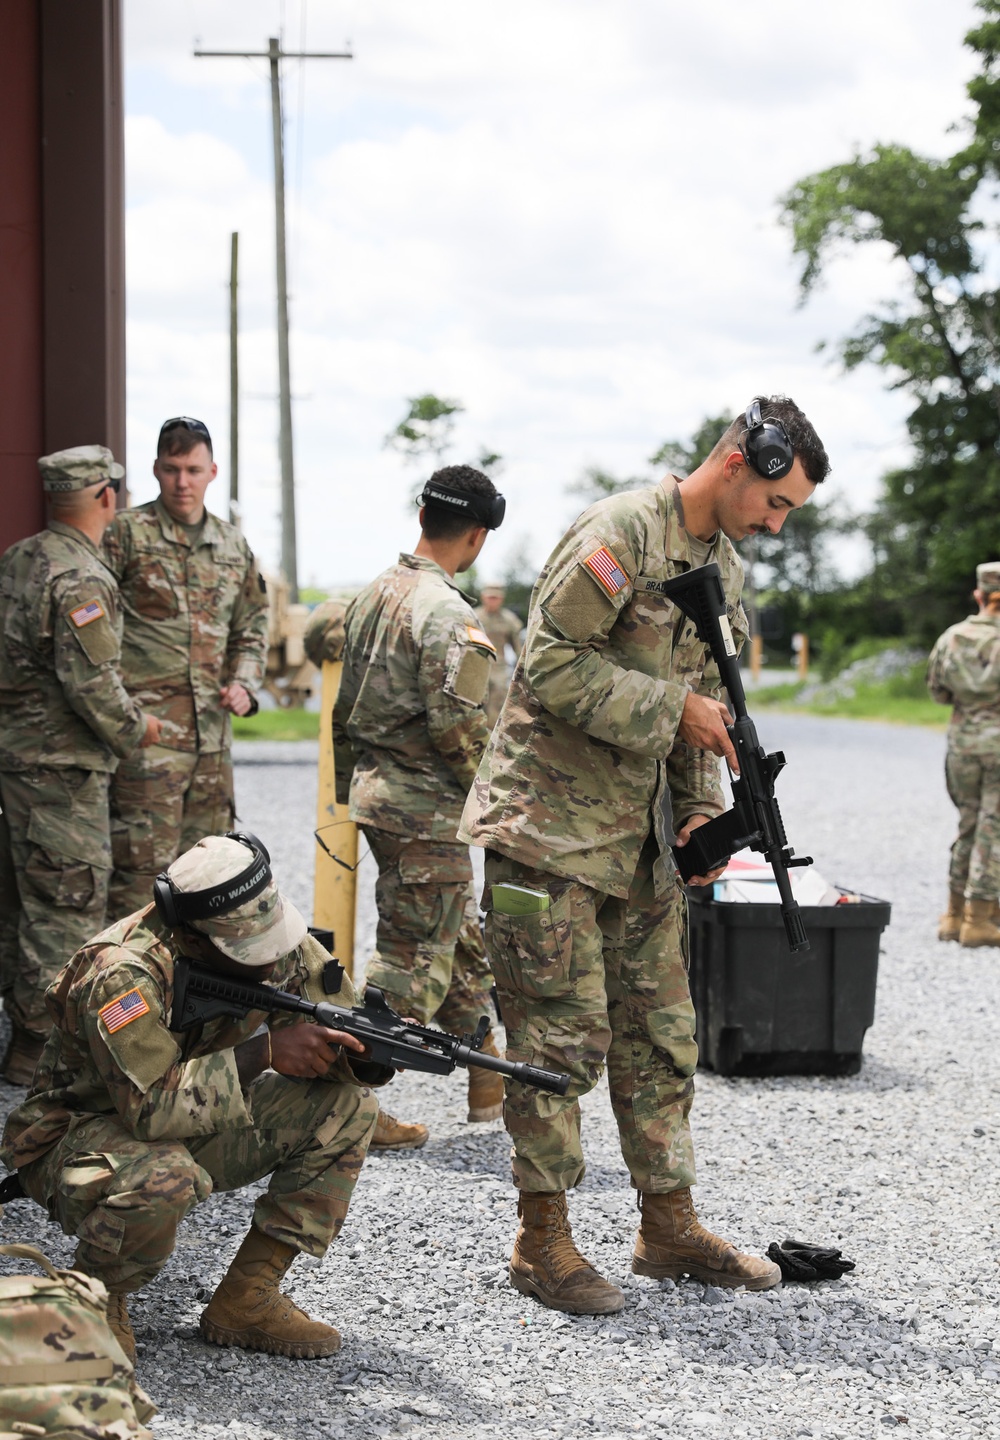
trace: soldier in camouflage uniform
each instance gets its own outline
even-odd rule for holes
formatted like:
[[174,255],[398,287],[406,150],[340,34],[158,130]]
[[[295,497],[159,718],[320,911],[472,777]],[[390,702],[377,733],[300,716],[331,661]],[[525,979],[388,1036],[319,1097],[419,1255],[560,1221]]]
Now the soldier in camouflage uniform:
[[948,909],[939,920],[939,939],[959,941],[963,946],[1000,946],[998,899],[1000,895],[1000,561],[977,566],[975,597],[979,612],[951,627],[936,641],[928,664],[928,687],[935,701],[954,706],[948,733],[946,778],[949,795],[959,811],[959,831],[951,850]]
[[[468,466],[452,466],[434,473],[421,498],[421,537],[414,554],[405,554],[353,600],[347,614],[343,674],[333,721],[338,804],[349,803],[350,818],[360,824],[379,868],[377,949],[366,978],[386,992],[393,1007],[427,1025],[434,1018],[447,1031],[466,1033],[489,1008],[490,976],[479,927],[468,848],[455,840],[464,801],[489,735],[482,703],[494,650],[453,576],[471,567],[485,540],[499,497],[489,478]],[[504,1089],[499,1077],[478,1069],[469,1073],[469,1120],[498,1118]],[[399,1124],[384,1116],[373,1144],[388,1149],[423,1144],[426,1126],[392,1129]],[[498,1053],[488,1036],[486,1052]]]
[[163,424],[153,469],[161,488],[158,500],[120,513],[105,539],[106,559],[121,588],[125,616],[122,668],[130,695],[163,720],[162,737],[153,747],[119,767],[111,790],[112,872],[108,913],[118,919],[147,903],[153,877],[201,836],[230,828],[234,815],[230,714],[253,714],[266,660],[267,602],[265,586],[251,551],[238,529],[206,511],[203,497],[216,472],[208,429],[199,421],[184,417]]
[[[98,934],[71,959],[48,993],[54,1023],[28,1097],[7,1121],[0,1158],[18,1171],[23,1190],[78,1242],[75,1267],[99,1278],[110,1292],[109,1323],[132,1360],[136,1352],[124,1296],[150,1282],[171,1255],[180,1221],[215,1189],[238,1189],[270,1174],[269,1188],[256,1199],[252,1226],[201,1319],[201,1334],[212,1342],[304,1359],[332,1354],[340,1345],[337,1330],[307,1317],[277,1287],[299,1251],[320,1258],[342,1226],[376,1118],[377,1104],[369,1088],[392,1074],[359,1058],[364,1046],[346,1034],[281,1014],[216,1019],[176,1034],[169,1029],[175,958],[184,954],[230,974],[323,1000],[322,971],[329,957],[276,886],[264,853],[252,837],[206,837],[172,864],[165,876],[181,918],[184,899],[219,887],[213,918],[171,926],[154,904]],[[345,977],[341,1003],[357,1003]]]
[[100,553],[100,539],[115,513],[115,495],[124,472],[105,446],[79,446],[39,460],[50,516],[47,530],[10,547],[0,563],[0,995],[12,1023],[12,1039],[3,1063],[3,1078],[14,1084],[29,1084],[50,1022],[43,995],[47,986],[76,949],[104,922],[111,862],[108,817],[108,784],[119,758],[156,739],[160,723],[126,694],[118,669],[122,623],[117,586]]
[[516,658],[523,642],[524,628],[521,619],[512,611],[504,607],[505,589],[498,585],[484,585],[480,590],[480,605],[474,610],[481,627],[489,637],[496,652],[496,659],[491,666],[486,702],[487,721],[491,729],[495,725],[508,690],[511,674],[507,653],[509,649]]
[[625,1300],[575,1249],[565,1195],[584,1178],[579,1097],[594,1088],[607,1063],[611,1099],[642,1218],[632,1264],[636,1273],[763,1290],[780,1282],[778,1266],[743,1254],[699,1225],[690,1200],[695,1165],[688,1118],[697,1058],[695,1019],[687,981],[686,904],[670,849],[724,809],[715,754],[735,763],[717,669],[691,623],[662,595],[664,582],[696,565],[718,563],[737,646],[748,633],[740,601],[742,566],[730,542],[758,532],[777,533],[789,511],[804,504],[829,468],[825,452],[804,414],[784,396],[760,400],[764,417],[783,427],[785,460],[772,480],[750,467],[747,421],[735,421],[690,478],[604,499],[583,513],[551,554],[532,595],[525,646],[465,810],[459,837],[486,847],[486,937],[512,1057],[572,1073],[567,1097],[533,1096],[524,1086],[508,1084],[503,1117],[513,1140],[513,1174],[521,1222],[510,1267],[511,1284],[551,1307],[574,1313],[614,1313]]

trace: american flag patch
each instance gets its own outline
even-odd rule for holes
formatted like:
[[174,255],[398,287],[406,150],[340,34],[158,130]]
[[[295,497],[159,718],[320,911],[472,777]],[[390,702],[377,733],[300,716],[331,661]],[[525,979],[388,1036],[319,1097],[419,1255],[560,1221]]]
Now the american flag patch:
[[610,596],[615,596],[629,583],[628,578],[611,552],[606,547],[602,547],[584,560],[584,564],[598,580]]
[[70,618],[77,627],[81,628],[94,621],[105,616],[105,612],[98,599],[94,598],[85,604],[70,612]]
[[470,642],[487,648],[495,655],[496,652],[495,647],[487,634],[481,629],[471,626],[467,626],[467,631]]
[[100,1009],[99,1016],[109,1034],[114,1032],[149,1012],[149,1006],[139,988],[133,988]]

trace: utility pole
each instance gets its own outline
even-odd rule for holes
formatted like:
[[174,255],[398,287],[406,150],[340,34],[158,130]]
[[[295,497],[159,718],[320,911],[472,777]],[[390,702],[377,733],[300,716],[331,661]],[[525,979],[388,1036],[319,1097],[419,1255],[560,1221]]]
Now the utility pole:
[[240,521],[239,486],[239,388],[238,365],[238,232],[232,232],[231,239],[230,301],[230,493],[229,516],[231,523],[239,525]]
[[284,59],[353,59],[352,52],[287,52],[282,50],[280,40],[272,37],[265,52],[213,52],[197,50],[193,53],[199,58],[260,58],[269,60],[271,89],[274,163],[277,287],[281,484],[281,563],[291,602],[295,603],[298,597],[293,453],[286,266],[283,141],[280,62]]

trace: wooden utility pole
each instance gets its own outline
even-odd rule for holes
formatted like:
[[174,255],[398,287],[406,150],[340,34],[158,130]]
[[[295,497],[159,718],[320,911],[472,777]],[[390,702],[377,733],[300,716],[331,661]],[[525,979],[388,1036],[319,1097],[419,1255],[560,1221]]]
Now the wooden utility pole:
[[231,237],[230,300],[230,493],[229,514],[230,522],[239,526],[241,517],[239,499],[239,387],[238,364],[238,232],[233,232]]
[[214,52],[197,50],[193,53],[199,58],[219,58],[268,59],[270,67],[274,164],[278,332],[281,486],[281,565],[289,590],[289,601],[296,604],[298,598],[293,451],[286,265],[283,140],[280,62],[284,59],[353,59],[352,52],[287,52],[282,50],[280,40],[272,37],[265,52]]

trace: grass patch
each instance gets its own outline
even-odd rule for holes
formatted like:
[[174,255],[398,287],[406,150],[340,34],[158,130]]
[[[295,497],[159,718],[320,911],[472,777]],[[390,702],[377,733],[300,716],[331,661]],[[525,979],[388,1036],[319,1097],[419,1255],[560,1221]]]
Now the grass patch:
[[293,741],[319,739],[320,712],[288,708],[260,710],[256,715],[245,717],[233,717],[233,737],[239,740]]
[[803,703],[799,699],[804,686],[798,683],[760,688],[747,697],[750,711],[768,708],[781,709],[830,717],[859,719],[898,724],[915,725],[942,730],[947,729],[951,709],[932,701],[926,691],[923,665],[918,665],[907,673],[895,676],[881,682],[857,683],[853,696],[830,699],[819,698]]

